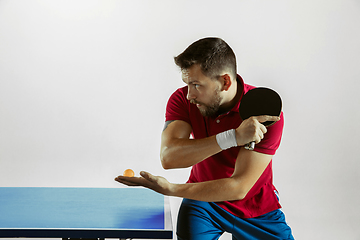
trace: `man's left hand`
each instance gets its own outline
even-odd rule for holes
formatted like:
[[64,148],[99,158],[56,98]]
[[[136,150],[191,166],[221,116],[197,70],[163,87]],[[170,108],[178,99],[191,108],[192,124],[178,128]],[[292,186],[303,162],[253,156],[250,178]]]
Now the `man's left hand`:
[[142,186],[153,190],[157,192],[162,194],[171,196],[172,194],[172,190],[173,184],[169,183],[164,177],[159,176],[155,176],[147,172],[143,171],[140,172],[141,177],[129,177],[123,176],[121,175],[115,178],[115,181],[124,184],[128,186]]

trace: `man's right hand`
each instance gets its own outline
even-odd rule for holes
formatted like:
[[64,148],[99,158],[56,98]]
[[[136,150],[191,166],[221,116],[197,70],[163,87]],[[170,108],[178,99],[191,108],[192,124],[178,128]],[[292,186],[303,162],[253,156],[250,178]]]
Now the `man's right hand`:
[[267,131],[266,127],[261,123],[263,123],[269,121],[276,121],[280,120],[280,118],[276,116],[272,116],[264,115],[262,116],[254,116],[244,120],[236,130],[236,138],[238,146],[242,146],[253,141],[255,141],[255,143],[259,143],[264,137],[264,135]]

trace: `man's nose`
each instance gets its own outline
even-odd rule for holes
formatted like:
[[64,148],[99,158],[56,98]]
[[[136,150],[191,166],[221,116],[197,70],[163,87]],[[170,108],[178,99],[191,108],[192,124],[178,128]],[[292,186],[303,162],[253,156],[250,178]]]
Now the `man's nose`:
[[190,101],[196,98],[196,97],[193,91],[192,91],[190,86],[188,87],[187,100],[189,100]]

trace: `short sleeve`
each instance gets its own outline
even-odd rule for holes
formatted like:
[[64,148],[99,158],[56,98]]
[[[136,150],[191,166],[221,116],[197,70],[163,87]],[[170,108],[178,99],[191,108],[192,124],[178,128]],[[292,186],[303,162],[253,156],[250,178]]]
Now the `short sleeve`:
[[190,125],[189,106],[189,102],[186,98],[187,90],[187,86],[186,86],[175,91],[170,97],[167,104],[166,109],[165,117],[165,121],[178,120],[182,120],[189,123]]
[[273,155],[275,154],[277,149],[279,148],[282,136],[284,124],[284,118],[283,113],[281,113],[280,118],[280,120],[276,122],[276,123],[269,127],[267,127],[267,132],[264,136],[260,143],[256,144],[255,147],[254,151],[266,154]]

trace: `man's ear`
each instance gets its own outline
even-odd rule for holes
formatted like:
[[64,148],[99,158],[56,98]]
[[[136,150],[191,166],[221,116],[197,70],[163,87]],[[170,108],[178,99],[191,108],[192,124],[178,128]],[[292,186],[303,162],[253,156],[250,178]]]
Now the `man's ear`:
[[229,74],[225,74],[221,76],[220,75],[222,86],[222,90],[228,91],[231,85],[232,84],[230,75]]

